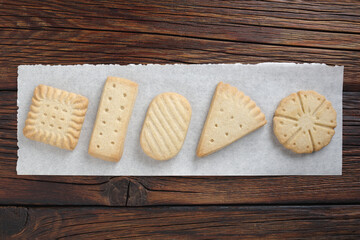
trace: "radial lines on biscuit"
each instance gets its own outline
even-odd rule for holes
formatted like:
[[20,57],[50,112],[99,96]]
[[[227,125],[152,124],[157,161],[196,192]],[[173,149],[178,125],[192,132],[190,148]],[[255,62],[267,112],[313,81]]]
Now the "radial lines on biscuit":
[[297,95],[299,99],[300,106],[302,110],[302,111],[305,115],[305,111],[303,103],[299,92],[298,91]]
[[333,126],[322,123],[317,122],[313,124],[320,126],[333,130],[335,128]]
[[311,144],[312,142],[313,151],[315,151],[315,143],[313,137],[313,136],[310,129],[308,131],[310,136]]
[[295,137],[302,129],[302,127],[298,127],[300,128],[291,136],[284,142],[284,146],[285,145],[289,142],[294,138],[295,138]]
[[324,98],[323,100],[314,111],[312,114],[313,117],[318,111],[318,109],[319,111],[325,102],[327,100]]

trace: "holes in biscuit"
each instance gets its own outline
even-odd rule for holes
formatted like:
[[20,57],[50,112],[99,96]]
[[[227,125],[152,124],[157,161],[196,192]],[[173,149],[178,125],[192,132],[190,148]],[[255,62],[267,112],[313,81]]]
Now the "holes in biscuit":
[[316,117],[317,120],[319,120],[319,117]]
[[292,101],[295,102],[295,99],[293,97]]
[[58,110],[60,108],[57,106],[55,106],[54,109]]
[[303,134],[306,134],[306,131],[303,131]]
[[54,127],[54,125],[52,124],[50,124],[50,127]]
[[45,125],[44,124],[46,123],[42,121],[41,124]]
[[51,105],[47,104],[46,103],[46,107],[49,107]]
[[60,130],[63,128],[60,126],[57,128]]
[[120,123],[121,119],[120,116],[119,118],[118,116],[117,121],[119,121]]
[[331,120],[329,121],[332,123],[335,121]]
[[218,127],[218,124],[215,124],[215,127]]
[[239,126],[241,129],[243,127],[241,123]]
[[111,144],[114,144],[114,141],[111,141]]
[[119,131],[116,129],[113,131],[116,133]]
[[329,130],[327,133],[330,135],[330,134]]
[[105,112],[108,112],[110,110],[107,108],[106,107]]
[[101,133],[100,131],[99,135],[103,135],[102,131]]
[[121,106],[120,109],[123,110],[126,108],[123,106]]
[[106,121],[102,121],[103,124],[106,124]]
[[230,134],[227,132],[224,134],[227,136]]
[[322,143],[318,142],[318,146],[319,145]]
[[322,99],[318,98],[316,99],[319,101]]
[[234,119],[234,116],[229,117],[232,119]]
[[127,94],[125,93],[122,95],[125,97],[127,97]]
[[60,118],[60,120],[64,121],[64,118]]
[[294,124],[296,128],[298,125],[297,123]]
[[67,110],[65,109],[62,110],[63,112],[67,112]]
[[116,86],[116,84],[115,84],[112,85],[114,89]]
[[287,134],[284,134],[284,137],[287,137]]
[[309,145],[307,145],[307,148],[309,148]]
[[45,116],[47,116],[47,113],[42,114]]
[[307,95],[305,93],[304,97],[307,98]]
[[214,142],[214,139],[210,139],[210,142]]
[[280,124],[284,124],[284,122],[282,121],[280,121]]
[[331,108],[328,106],[327,109],[328,110]]
[[295,146],[296,144],[294,141],[293,145]]
[[51,117],[54,119],[57,117],[54,115]]
[[100,148],[100,145],[95,146],[98,148]]
[[317,130],[314,126],[313,129],[315,132]]
[[225,110],[221,108],[220,111],[223,112]]
[[286,112],[285,111],[287,110],[283,108],[282,111]]
[[112,97],[108,97],[108,100],[111,101],[112,99]]

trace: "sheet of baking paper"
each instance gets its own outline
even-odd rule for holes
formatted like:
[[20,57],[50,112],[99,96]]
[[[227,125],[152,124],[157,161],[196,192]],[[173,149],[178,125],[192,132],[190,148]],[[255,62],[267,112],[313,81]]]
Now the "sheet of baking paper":
[[[198,175],[333,175],[342,175],[342,101],[343,67],[320,64],[265,63],[254,65],[230,64],[195,65],[95,65],[49,66],[38,65],[30,66],[18,66],[18,152],[17,173],[29,175],[141,175],[145,176]],[[312,89],[322,94],[331,101],[337,113],[337,122],[336,133],[328,146],[312,154],[296,154],[284,148],[275,137],[272,130],[272,118],[279,101],[293,92]],[[25,138],[22,132],[34,89],[39,84],[48,85],[86,96],[89,100],[89,106],[77,147],[71,152]],[[197,158],[195,154],[196,148],[216,85],[221,81],[233,85],[251,97],[264,112],[268,123],[263,127],[237,141],[224,149],[204,158]],[[107,76],[116,76],[129,79],[139,84],[139,92],[129,126],[122,159],[117,163],[103,161],[89,156],[87,150],[103,86]],[[179,154],[169,161],[156,161],[146,156],[140,147],[139,136],[149,103],[155,96],[164,92],[176,92],[186,97],[191,104],[193,114],[185,142]]]

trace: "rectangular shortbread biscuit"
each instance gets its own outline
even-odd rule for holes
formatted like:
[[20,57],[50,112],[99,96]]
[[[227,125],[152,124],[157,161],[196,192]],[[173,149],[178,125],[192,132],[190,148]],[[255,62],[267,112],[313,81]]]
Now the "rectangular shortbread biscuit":
[[97,115],[90,142],[88,152],[90,155],[100,159],[116,162],[120,160],[123,153],[125,139],[129,122],[137,95],[138,89],[138,84],[126,79],[115,77],[108,77],[104,87],[98,109]]
[[34,91],[32,101],[23,132],[24,136],[30,139],[52,145],[61,148],[69,150],[73,150],[77,145],[85,115],[87,111],[88,104],[88,100],[86,97],[59,89],[44,85],[38,85]]

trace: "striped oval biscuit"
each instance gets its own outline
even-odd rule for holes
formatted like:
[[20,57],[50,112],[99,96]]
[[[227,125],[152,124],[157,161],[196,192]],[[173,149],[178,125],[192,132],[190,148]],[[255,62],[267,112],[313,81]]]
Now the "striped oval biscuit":
[[145,119],[141,133],[140,142],[143,151],[150,157],[157,160],[167,160],[177,155],[181,148],[185,139],[192,113],[191,106],[187,99],[181,95],[176,93],[169,92],[167,93],[163,93],[155,97],[150,104]]

